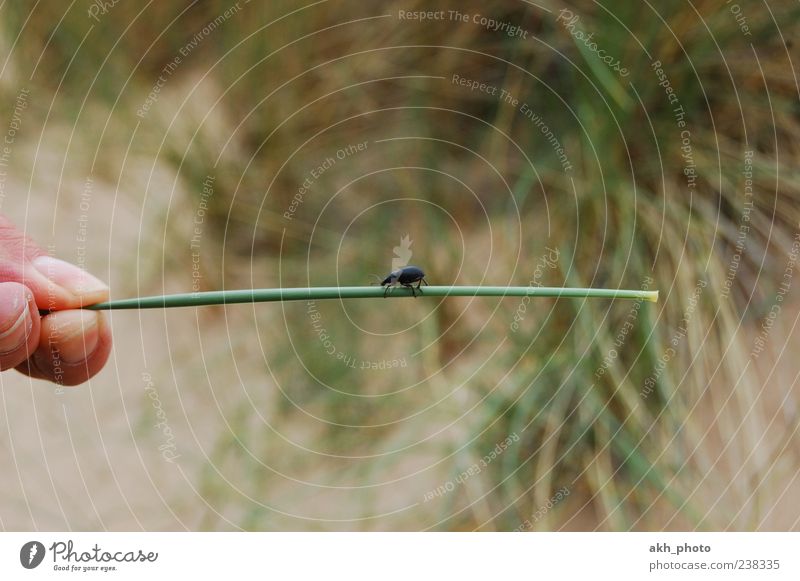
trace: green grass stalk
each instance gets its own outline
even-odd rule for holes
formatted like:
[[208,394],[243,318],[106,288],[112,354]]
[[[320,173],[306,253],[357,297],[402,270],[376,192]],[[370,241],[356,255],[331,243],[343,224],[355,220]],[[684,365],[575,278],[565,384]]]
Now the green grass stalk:
[[[210,305],[301,300],[373,298],[383,298],[385,289],[377,286],[358,286],[354,287],[314,287],[234,290],[174,294],[115,300],[89,305],[84,308],[95,310],[194,307]],[[658,301],[658,291],[580,288],[540,287],[461,286],[427,286],[415,293],[420,297],[526,297],[631,299],[654,302]],[[395,287],[388,290],[387,298],[412,297],[411,288]]]

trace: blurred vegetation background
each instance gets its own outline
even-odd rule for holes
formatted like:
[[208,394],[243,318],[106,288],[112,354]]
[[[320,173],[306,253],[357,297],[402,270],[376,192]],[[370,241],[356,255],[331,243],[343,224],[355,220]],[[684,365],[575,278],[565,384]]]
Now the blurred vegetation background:
[[[568,300],[457,299],[327,302],[112,314],[117,347],[109,366],[90,385],[63,393],[22,377],[1,377],[10,439],[4,452],[3,527],[42,528],[317,530],[798,529],[797,360],[792,361],[798,285],[781,295],[800,218],[798,158],[797,2],[716,2],[438,2],[204,2],[7,3],[2,8],[2,118],[11,120],[21,89],[29,90],[0,208],[61,257],[75,262],[86,251],[86,267],[109,280],[115,297],[226,288],[364,284],[389,272],[397,247],[425,270],[430,283],[658,288],[659,304]],[[419,21],[400,13],[441,10],[444,19]],[[625,76],[605,65],[598,50],[619,60]],[[88,228],[88,250],[75,243],[79,227]],[[458,79],[487,84],[472,91]]]

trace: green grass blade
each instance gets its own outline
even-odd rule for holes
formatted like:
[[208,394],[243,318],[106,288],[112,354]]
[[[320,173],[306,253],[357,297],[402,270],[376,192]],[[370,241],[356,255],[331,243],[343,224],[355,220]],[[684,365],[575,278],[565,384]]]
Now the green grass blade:
[[[234,290],[187,293],[115,300],[89,305],[84,308],[95,310],[190,307],[211,305],[301,300],[377,298],[384,298],[385,288],[375,286],[359,286],[355,287],[314,287]],[[636,299],[641,299],[653,302],[658,301],[658,291],[611,289],[545,287],[453,286],[427,286],[416,292],[418,297],[529,297]],[[412,289],[394,286],[387,294],[387,298],[412,297]]]

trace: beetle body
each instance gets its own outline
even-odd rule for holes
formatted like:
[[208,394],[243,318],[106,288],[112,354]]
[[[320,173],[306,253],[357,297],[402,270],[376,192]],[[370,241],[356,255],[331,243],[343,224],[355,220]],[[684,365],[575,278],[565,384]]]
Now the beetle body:
[[[418,289],[422,295],[421,284],[429,285],[425,279],[425,273],[419,268],[415,266],[404,266],[393,271],[381,282],[381,286],[385,286],[384,296],[386,298],[389,288],[398,285],[411,289],[414,298]],[[416,286],[412,285],[417,282]]]

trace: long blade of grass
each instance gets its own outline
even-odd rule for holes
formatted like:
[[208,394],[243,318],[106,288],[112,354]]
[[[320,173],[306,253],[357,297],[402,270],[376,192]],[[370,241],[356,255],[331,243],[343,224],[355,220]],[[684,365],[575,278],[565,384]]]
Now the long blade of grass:
[[[374,298],[384,298],[385,288],[373,286],[352,287],[321,287],[254,289],[215,291],[154,296],[115,300],[89,305],[83,308],[94,310],[190,307],[226,304],[300,300]],[[614,289],[539,287],[461,286],[426,286],[413,292],[419,297],[540,297],[628,299],[656,302],[658,298],[658,291]],[[412,289],[402,287],[393,287],[386,294],[387,298],[412,297]]]

